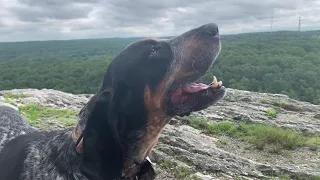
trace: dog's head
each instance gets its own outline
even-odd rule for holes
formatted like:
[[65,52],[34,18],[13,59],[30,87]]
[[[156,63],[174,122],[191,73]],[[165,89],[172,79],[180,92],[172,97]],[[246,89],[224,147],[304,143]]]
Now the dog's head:
[[145,39],[134,43],[125,48],[110,64],[105,74],[101,88],[81,111],[79,124],[77,128],[86,126],[83,138],[83,170],[91,177],[116,177],[122,174],[130,176],[133,164],[141,162],[149,153],[157,141],[158,137],[166,123],[175,115],[188,115],[192,112],[202,110],[223,98],[226,92],[225,88],[220,84],[216,87],[194,83],[210,68],[220,52],[221,45],[217,24],[206,24],[174,38],[166,40]]

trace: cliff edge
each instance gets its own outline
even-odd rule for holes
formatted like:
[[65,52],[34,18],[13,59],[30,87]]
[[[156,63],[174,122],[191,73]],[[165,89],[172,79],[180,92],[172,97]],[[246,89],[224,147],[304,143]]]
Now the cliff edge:
[[[259,93],[229,89],[225,99],[203,111],[195,113],[188,117],[174,118],[166,127],[160,138],[157,146],[151,154],[151,158],[155,164],[158,175],[157,179],[167,180],[172,179],[202,179],[206,180],[217,179],[320,179],[320,106],[294,100],[284,95],[278,94]],[[88,94],[82,94],[76,95],[49,89],[14,89],[16,90],[0,91],[0,104],[5,104],[13,106],[24,116],[33,127],[43,130],[64,128],[75,125],[77,114],[92,95]]]

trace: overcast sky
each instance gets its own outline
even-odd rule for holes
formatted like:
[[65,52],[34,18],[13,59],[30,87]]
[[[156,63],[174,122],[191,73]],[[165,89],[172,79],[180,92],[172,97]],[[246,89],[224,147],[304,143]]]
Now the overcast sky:
[[110,37],[144,36],[152,37],[176,35],[187,30],[213,21],[219,25],[221,34],[229,34],[260,31],[270,31],[271,27],[272,11],[274,16],[273,30],[297,30],[299,15],[302,19],[301,30],[313,30],[320,29],[320,0],[206,0],[0,0],[0,41],[49,40]]

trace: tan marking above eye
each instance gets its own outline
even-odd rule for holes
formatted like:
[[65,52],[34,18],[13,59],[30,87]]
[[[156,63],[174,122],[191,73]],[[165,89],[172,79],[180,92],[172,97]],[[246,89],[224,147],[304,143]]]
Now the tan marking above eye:
[[160,40],[157,38],[145,38],[142,40],[148,41],[149,40],[153,41],[156,40]]

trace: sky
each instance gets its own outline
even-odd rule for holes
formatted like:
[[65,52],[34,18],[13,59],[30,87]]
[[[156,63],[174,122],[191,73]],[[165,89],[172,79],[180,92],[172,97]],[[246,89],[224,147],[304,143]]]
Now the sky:
[[273,31],[282,30],[298,30],[298,18],[301,17],[301,30],[316,30],[320,29],[320,0],[206,0],[0,0],[0,42],[17,41],[52,40],[78,39],[97,38],[120,37],[151,37],[174,36],[207,23],[214,22],[219,26],[221,34],[234,34],[252,32],[271,31],[271,23]]

